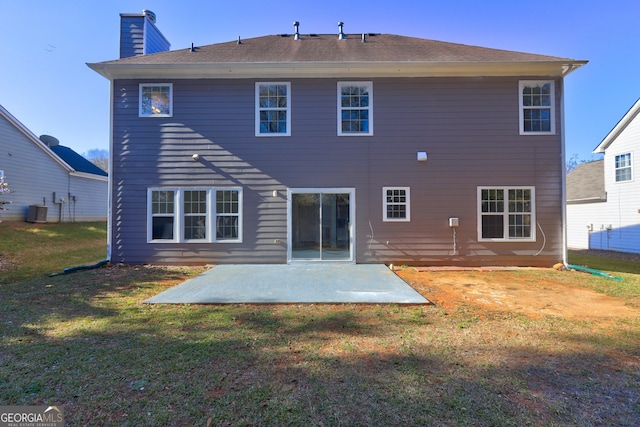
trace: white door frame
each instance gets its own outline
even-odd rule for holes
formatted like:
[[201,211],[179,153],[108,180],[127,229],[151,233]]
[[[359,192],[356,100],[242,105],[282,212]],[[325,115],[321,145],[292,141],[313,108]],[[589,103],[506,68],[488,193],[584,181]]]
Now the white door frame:
[[[356,218],[355,211],[356,207],[355,198],[355,188],[339,187],[330,187],[326,188],[314,187],[307,187],[303,188],[287,188],[287,263],[322,262],[343,262],[355,263],[355,222]],[[292,259],[292,245],[293,241],[292,222],[292,194],[306,194],[306,193],[349,194],[349,259],[341,260],[300,260]]]

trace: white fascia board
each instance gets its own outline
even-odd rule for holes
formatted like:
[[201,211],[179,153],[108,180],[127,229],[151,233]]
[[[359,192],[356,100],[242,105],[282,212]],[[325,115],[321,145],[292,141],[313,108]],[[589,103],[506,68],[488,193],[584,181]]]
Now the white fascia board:
[[75,171],[70,173],[71,177],[72,176],[94,180],[106,182],[108,182],[108,176],[105,176],[82,172]]
[[181,78],[188,79],[211,78],[321,78],[366,77],[467,77],[490,76],[552,76],[562,77],[568,68],[575,69],[587,62],[578,60],[571,64],[565,61],[551,62],[537,62],[367,62],[343,62],[339,63],[313,62],[285,63],[182,63],[160,64],[136,64],[100,63],[86,64],[91,68],[109,80],[135,78]]
[[72,172],[75,170],[54,152],[31,131],[3,107],[0,104],[0,115],[10,122],[11,124],[43,151],[68,172]]
[[567,204],[571,205],[572,204],[580,204],[595,203],[606,202],[607,200],[606,193],[605,195],[593,197],[584,198],[567,200]]
[[620,134],[631,122],[638,114],[640,111],[640,100],[639,98],[631,108],[616,125],[607,135],[599,145],[594,149],[592,153],[597,154],[604,154],[606,150]]

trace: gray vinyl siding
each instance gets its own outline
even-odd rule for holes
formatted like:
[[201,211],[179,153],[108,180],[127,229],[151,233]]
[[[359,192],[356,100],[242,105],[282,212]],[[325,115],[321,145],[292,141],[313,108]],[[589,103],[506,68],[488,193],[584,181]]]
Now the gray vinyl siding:
[[[287,259],[287,188],[355,188],[355,260],[360,263],[386,262],[416,264],[517,265],[550,265],[562,259],[561,99],[562,81],[556,81],[556,135],[519,136],[518,78],[389,78],[352,80],[373,81],[374,136],[337,136],[337,79],[281,79],[291,82],[291,137],[255,137],[254,132],[255,80],[173,80],[173,118],[138,118],[138,84],[148,80],[118,80],[114,82],[113,189],[112,261],[132,263],[284,263]],[[243,187],[243,243],[147,243],[147,189],[153,187],[230,187]],[[477,186],[535,186],[537,223],[536,242],[479,242],[477,235]],[[403,223],[382,222],[382,188],[386,186],[411,187],[411,221]],[[460,217],[456,246],[457,254],[453,253],[453,234],[447,223],[450,216]],[[416,162],[416,151],[427,151],[428,162]],[[197,152],[203,161],[195,163],[190,156]]]
[[147,26],[145,34],[145,48],[144,53],[149,54],[167,51],[170,49],[170,44],[164,37],[154,24],[146,20],[145,25]]
[[141,55],[167,51],[170,47],[169,43],[154,25],[143,15],[121,15],[120,32],[120,58],[124,58]]
[[[107,216],[107,193],[108,185],[105,179],[93,179],[70,175],[68,170],[53,158],[5,118],[0,115],[0,144],[3,154],[0,164],[0,170],[3,170],[12,193],[1,196],[12,203],[4,206],[8,209],[0,214],[0,219],[14,221],[26,221],[29,205],[47,206],[47,218],[48,222],[93,221],[105,221]],[[67,200],[65,204],[53,203],[54,192],[58,202],[61,198]],[[77,196],[77,201],[73,202],[69,200],[69,194]]]
[[125,58],[144,54],[144,22],[145,18],[140,16],[124,17],[121,18],[120,43],[120,58]]

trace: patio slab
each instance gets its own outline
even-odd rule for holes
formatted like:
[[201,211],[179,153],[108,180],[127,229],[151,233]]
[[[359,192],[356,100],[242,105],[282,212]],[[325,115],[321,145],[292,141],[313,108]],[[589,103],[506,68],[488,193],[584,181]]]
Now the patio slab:
[[429,304],[431,303],[384,265],[368,264],[317,263],[319,264],[303,264],[219,265],[145,301],[151,304],[215,304],[238,303],[354,303]]

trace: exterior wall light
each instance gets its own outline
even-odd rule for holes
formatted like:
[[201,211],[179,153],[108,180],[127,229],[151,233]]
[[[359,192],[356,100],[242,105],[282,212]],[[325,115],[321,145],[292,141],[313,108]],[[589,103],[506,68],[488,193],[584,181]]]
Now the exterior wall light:
[[423,151],[419,151],[421,152],[417,152],[417,161],[419,162],[423,162],[427,161],[427,153]]
[[194,154],[193,153],[192,158],[194,161],[198,161],[200,158],[199,154]]

